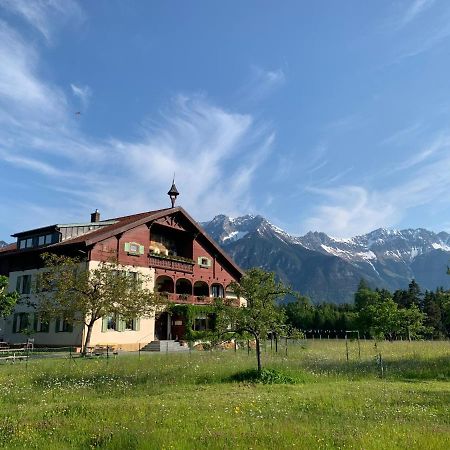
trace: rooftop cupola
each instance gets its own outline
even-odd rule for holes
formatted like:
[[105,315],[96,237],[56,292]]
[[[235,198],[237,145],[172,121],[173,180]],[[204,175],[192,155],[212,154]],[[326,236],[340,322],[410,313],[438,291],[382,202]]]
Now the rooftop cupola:
[[169,195],[171,201],[172,207],[172,209],[175,205],[176,200],[179,193],[176,187],[173,179],[172,185],[170,189],[167,194]]

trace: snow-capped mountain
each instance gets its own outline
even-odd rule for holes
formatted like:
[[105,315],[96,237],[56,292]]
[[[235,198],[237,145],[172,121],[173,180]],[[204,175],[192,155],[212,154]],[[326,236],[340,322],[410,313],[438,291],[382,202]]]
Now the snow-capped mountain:
[[439,286],[450,287],[450,278],[446,274],[446,267],[450,260],[450,235],[444,232],[436,233],[423,229],[390,230],[378,229],[367,234],[347,239],[334,238],[320,232],[310,232],[303,236],[292,236],[272,224],[262,217],[249,215],[232,219],[221,214],[215,217],[211,222],[202,224],[206,230],[222,247],[229,252],[242,267],[260,266],[277,272],[279,276],[301,292],[307,294],[317,301],[323,300],[341,302],[351,300],[360,278],[364,278],[375,287],[382,287],[392,290],[406,287],[413,277],[424,289],[434,289]]
[[0,241],[0,248],[6,246],[7,244],[7,243],[1,240]]

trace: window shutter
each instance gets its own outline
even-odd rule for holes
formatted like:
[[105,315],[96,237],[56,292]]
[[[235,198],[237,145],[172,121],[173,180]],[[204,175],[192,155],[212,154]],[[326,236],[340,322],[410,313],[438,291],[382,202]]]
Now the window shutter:
[[127,241],[124,245],[124,250],[127,252],[131,251],[130,250],[130,243],[128,242]]
[[13,320],[13,333],[17,333],[18,323],[17,324],[19,315],[18,313],[14,313]]
[[102,317],[102,330],[100,331],[105,332],[107,331],[108,317],[106,316],[104,317]]
[[141,319],[137,318],[133,320],[133,330],[136,331],[140,331],[140,320]]
[[58,317],[55,322],[55,331],[56,333],[60,332],[60,324],[61,318]]
[[37,313],[32,313],[33,315],[33,328],[34,332],[37,332],[41,330],[38,330],[38,321],[39,317]]
[[67,328],[66,331],[72,333],[73,331],[73,322],[72,324],[71,322],[67,324]]
[[145,249],[144,245],[139,245],[139,254],[142,255],[144,254],[145,250]]
[[126,326],[126,322],[127,321],[123,320],[119,315],[116,321],[116,331],[122,332],[125,331]]
[[21,283],[22,277],[20,276],[18,276],[16,280],[16,291],[19,293],[21,293]]

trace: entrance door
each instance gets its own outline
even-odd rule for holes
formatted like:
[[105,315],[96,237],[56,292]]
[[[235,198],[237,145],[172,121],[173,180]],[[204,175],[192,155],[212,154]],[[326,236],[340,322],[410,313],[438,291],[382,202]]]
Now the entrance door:
[[155,339],[158,340],[165,340],[169,339],[168,332],[169,314],[166,312],[162,312],[156,317],[155,322]]

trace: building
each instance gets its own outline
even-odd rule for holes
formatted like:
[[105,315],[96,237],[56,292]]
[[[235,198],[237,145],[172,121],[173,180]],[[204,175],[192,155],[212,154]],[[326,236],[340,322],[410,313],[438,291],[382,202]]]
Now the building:
[[[202,229],[200,225],[181,207],[174,207],[178,193],[174,184],[169,192],[173,207],[105,220],[100,220],[100,213],[96,210],[87,223],[57,224],[13,234],[17,242],[0,249],[0,274],[8,276],[10,290],[17,290],[25,299],[32,296],[33,279],[43,267],[41,256],[42,252],[52,252],[69,256],[81,256],[87,259],[89,268],[93,268],[101,262],[110,260],[112,256],[129,271],[145,275],[154,291],[164,293],[170,302],[177,304],[209,305],[214,297],[233,297],[233,293],[227,289],[231,282],[240,280],[243,272]],[[137,318],[132,321],[123,321],[115,317],[106,317],[96,322],[91,339],[91,345],[112,345],[125,350],[134,350],[156,340],[182,339],[186,333],[186,318],[162,310],[154,317]],[[81,347],[85,331],[83,326],[75,326],[58,319],[42,324],[37,313],[24,302],[19,302],[13,315],[0,322],[0,340],[12,343],[26,342],[26,333],[31,329],[35,345],[50,346],[70,346]],[[208,316],[199,316],[192,325],[199,330],[208,328]]]

